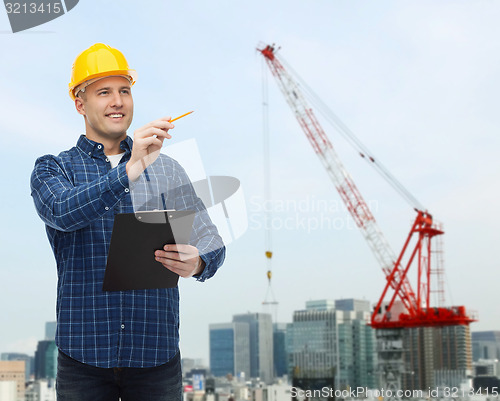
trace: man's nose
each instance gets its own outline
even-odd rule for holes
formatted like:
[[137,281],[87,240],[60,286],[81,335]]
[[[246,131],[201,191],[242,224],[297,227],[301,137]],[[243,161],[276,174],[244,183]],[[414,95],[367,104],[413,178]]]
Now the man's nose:
[[124,106],[123,105],[123,100],[120,92],[118,91],[114,92],[113,93],[112,102],[111,106],[118,107]]

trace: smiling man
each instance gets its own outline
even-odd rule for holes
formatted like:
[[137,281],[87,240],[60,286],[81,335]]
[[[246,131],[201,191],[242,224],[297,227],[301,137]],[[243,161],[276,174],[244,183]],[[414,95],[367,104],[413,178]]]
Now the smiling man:
[[[72,400],[87,401],[180,400],[182,395],[179,343],[179,290],[175,288],[103,292],[102,286],[115,213],[134,213],[129,186],[144,173],[151,179],[167,183],[170,189],[161,196],[164,209],[196,210],[190,244],[167,245],[152,255],[161,265],[183,277],[194,277],[201,282],[213,276],[224,260],[225,248],[201,201],[197,196],[184,170],[176,161],[160,153],[164,140],[172,138],[169,131],[174,128],[169,116],[155,120],[134,131],[134,141],[126,134],[133,117],[132,89],[136,76],[121,52],[104,44],[95,44],[80,54],[74,62],[69,90],[77,112],[84,117],[85,134],[80,136],[76,146],[55,156],[47,155],[37,159],[31,179],[31,191],[37,212],[46,225],[46,231],[56,259],[58,276],[56,312],[57,316],[56,343],[59,349],[56,389],[58,401]],[[159,160],[160,169],[150,164]]]
[[[117,139],[122,140],[124,132],[126,132],[132,121],[133,113],[133,103],[131,91],[131,84],[128,78],[123,76],[114,76],[106,78],[102,78],[88,85],[82,84],[80,89],[77,88],[76,92],[79,96],[76,98],[75,105],[78,112],[85,117],[86,134],[87,138],[96,141],[105,141],[104,145],[110,147],[116,146]],[[119,152],[119,147],[114,149],[109,149],[110,152]]]

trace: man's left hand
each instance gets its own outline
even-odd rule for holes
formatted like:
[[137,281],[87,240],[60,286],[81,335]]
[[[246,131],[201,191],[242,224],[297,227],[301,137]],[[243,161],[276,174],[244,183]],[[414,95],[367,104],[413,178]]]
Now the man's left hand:
[[205,264],[199,255],[198,249],[194,246],[183,244],[172,244],[164,246],[163,250],[159,250],[155,251],[155,259],[162,264],[162,265],[180,276],[185,278],[200,274],[204,271]]

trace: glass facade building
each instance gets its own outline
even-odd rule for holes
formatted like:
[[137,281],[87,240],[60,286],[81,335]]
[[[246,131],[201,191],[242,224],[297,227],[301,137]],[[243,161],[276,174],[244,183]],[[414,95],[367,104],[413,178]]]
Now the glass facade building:
[[210,368],[213,375],[219,377],[229,374],[236,376],[241,376],[250,377],[250,334],[249,325],[244,322],[232,322],[234,323],[210,324],[209,329],[210,359]]
[[289,360],[288,369],[290,377],[311,378],[334,378],[335,388],[340,389],[346,389],[350,387],[361,387],[376,388],[377,383],[375,372],[376,366],[375,331],[366,324],[369,317],[369,312],[364,310],[366,301],[359,302],[344,302],[343,306],[347,309],[346,305],[364,305],[357,310],[337,310],[333,301],[324,300],[322,301],[308,301],[305,310],[295,311],[293,317],[293,322],[287,325],[286,343]]
[[214,376],[224,376],[228,374],[234,375],[234,330],[231,324],[214,324],[210,326],[209,338],[210,348],[210,367],[211,371]]
[[250,377],[254,378],[258,378],[267,383],[271,383],[274,377],[273,354],[273,328],[271,315],[266,313],[248,313],[233,316],[233,322],[247,323],[249,327],[249,339],[250,367]]
[[58,350],[54,340],[45,340],[43,341],[39,341],[35,355],[35,379],[55,379],[57,370],[57,360]]
[[277,377],[282,377],[288,374],[286,347],[286,324],[282,323],[275,323],[273,326],[273,352],[274,374]]

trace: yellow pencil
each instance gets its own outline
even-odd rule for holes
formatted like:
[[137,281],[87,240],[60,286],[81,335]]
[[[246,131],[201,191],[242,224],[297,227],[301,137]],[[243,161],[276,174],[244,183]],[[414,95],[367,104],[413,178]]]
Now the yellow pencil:
[[175,121],[192,113],[194,111],[189,111],[191,112],[188,112],[171,120],[169,121],[171,122]]

